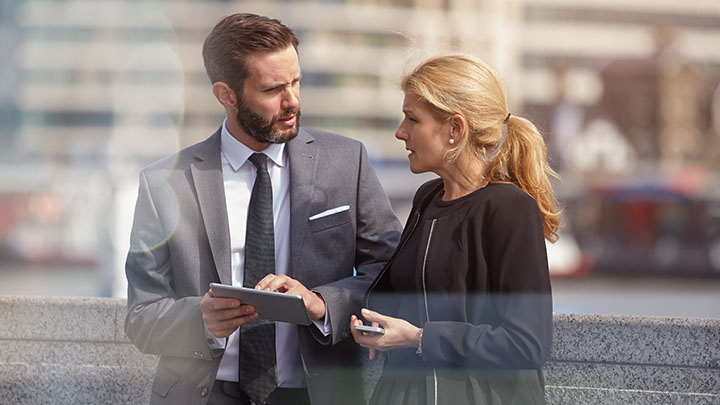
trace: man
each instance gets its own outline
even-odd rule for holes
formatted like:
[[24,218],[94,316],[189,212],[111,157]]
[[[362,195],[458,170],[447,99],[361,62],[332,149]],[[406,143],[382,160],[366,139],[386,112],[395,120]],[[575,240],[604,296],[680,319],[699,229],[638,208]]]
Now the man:
[[[299,403],[328,404],[364,402],[357,347],[349,337],[349,317],[360,309],[362,296],[390,256],[398,240],[400,226],[359,142],[328,133],[300,128],[299,82],[301,78],[295,34],[277,20],[250,14],[233,14],[219,22],[203,43],[203,57],[214,95],[226,110],[226,121],[213,136],[142,170],[126,271],[128,280],[128,312],[125,325],[126,334],[141,351],[161,355],[152,391],[151,403]],[[208,287],[211,282],[273,290],[301,295],[314,324],[307,326],[259,321],[254,308],[235,299],[215,297]]]

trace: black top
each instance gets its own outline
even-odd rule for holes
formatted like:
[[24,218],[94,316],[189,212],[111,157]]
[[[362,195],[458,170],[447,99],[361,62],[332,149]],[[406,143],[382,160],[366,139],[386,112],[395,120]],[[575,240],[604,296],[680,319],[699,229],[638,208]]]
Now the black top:
[[[416,279],[418,275],[417,258],[420,251],[421,236],[417,233],[413,233],[407,240],[406,244],[397,254],[388,270],[388,274],[390,282],[390,290],[395,293],[394,299],[397,303],[396,316],[409,322],[418,327],[423,327],[426,318],[419,313],[418,308],[423,306],[422,296],[418,292]],[[480,193],[484,189],[479,189],[472,193],[455,200],[447,201],[442,201],[443,191],[434,194],[426,207],[420,214],[420,221],[429,221],[447,216],[453,213],[458,205]],[[399,356],[395,355],[388,363],[406,367],[413,367],[421,360],[415,356]]]
[[[385,393],[374,397],[374,401],[394,401],[403,388],[387,386],[401,384],[416,390],[421,380],[411,384],[399,381],[392,369],[417,369],[428,379],[422,387],[428,394],[416,396],[420,400],[433,398],[436,393],[446,400],[439,403],[483,403],[479,398],[512,398],[509,403],[543,403],[541,367],[548,357],[551,342],[552,316],[551,292],[541,215],[535,199],[514,185],[492,184],[453,201],[441,201],[442,182],[439,178],[421,186],[414,199],[413,210],[396,253],[369,292],[368,306],[381,313],[405,319],[423,329],[423,356],[414,355],[415,349],[392,350],[378,390]],[[464,377],[458,381],[458,369]]]

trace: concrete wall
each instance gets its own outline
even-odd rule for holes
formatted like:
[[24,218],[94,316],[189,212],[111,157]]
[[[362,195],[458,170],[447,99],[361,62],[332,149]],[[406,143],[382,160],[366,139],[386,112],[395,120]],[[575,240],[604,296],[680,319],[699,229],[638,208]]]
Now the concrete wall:
[[551,360],[545,367],[548,403],[557,404],[720,404],[720,319],[709,319],[611,316],[568,314],[555,314]]
[[[545,367],[548,403],[553,404],[720,404],[720,319],[699,319],[622,317],[568,314],[556,314],[554,318],[554,338],[551,361]],[[155,357],[139,353],[128,341],[123,331],[126,303],[123,299],[22,297],[0,296],[0,404],[22,404],[39,403],[68,404],[89,403],[137,404],[147,402],[156,361]]]
[[128,340],[123,331],[126,302],[120,299],[85,298],[10,297],[0,297],[0,404],[137,404],[146,403],[150,393],[150,386],[157,361],[155,357],[141,354]]

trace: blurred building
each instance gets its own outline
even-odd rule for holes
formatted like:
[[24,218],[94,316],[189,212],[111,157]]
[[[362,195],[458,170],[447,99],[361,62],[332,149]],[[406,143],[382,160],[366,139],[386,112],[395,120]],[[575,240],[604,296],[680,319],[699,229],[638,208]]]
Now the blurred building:
[[[209,136],[221,124],[224,112],[212,95],[202,62],[201,47],[205,36],[221,17],[241,10],[277,17],[295,30],[301,41],[303,125],[335,131],[364,141],[378,166],[391,161],[383,178],[399,211],[404,210],[419,180],[408,181],[404,147],[392,137],[401,115],[402,94],[397,86],[401,75],[430,54],[458,49],[476,54],[508,72],[515,72],[519,61],[516,36],[522,5],[517,1],[271,1],[10,1],[2,2],[2,69],[4,81],[0,87],[0,115],[12,118],[2,125],[3,165],[0,181],[0,208],[7,219],[0,222],[0,260],[41,264],[63,263],[92,267],[109,274],[121,272],[131,219],[138,170],[150,162]],[[23,209],[29,201],[42,198],[45,211]]]
[[672,1],[624,1],[585,2],[566,0],[529,0],[524,3],[523,49],[522,64],[524,110],[542,128],[548,142],[553,165],[560,170],[564,181],[556,187],[565,206],[566,231],[575,237],[583,253],[593,258],[596,271],[629,274],[670,274],[701,275],[720,274],[720,189],[719,168],[720,132],[714,123],[718,112],[714,99],[720,79],[720,3],[705,1],[679,3]]
[[[426,178],[408,173],[403,145],[392,137],[401,116],[402,95],[397,86],[400,76],[428,55],[453,51],[469,52],[485,59],[500,72],[508,90],[511,110],[533,119],[546,134],[553,161],[566,179],[557,189],[569,203],[569,219],[596,231],[604,215],[577,209],[599,187],[647,183],[665,187],[668,179],[692,165],[691,189],[709,201],[717,197],[707,196],[720,160],[719,112],[717,90],[720,66],[720,3],[710,0],[679,3],[669,0],[600,1],[558,0],[340,0],[256,1],[2,0],[0,10],[0,262],[73,263],[115,273],[127,243],[139,168],[154,160],[207,137],[219,126],[224,112],[212,96],[201,60],[201,42],[220,17],[243,10],[277,17],[296,31],[301,41],[303,125],[338,132],[364,141],[401,218],[417,185]],[[715,238],[712,230],[703,230],[703,240]],[[579,244],[586,249],[592,244],[587,237]],[[657,37],[671,28],[672,37]]]

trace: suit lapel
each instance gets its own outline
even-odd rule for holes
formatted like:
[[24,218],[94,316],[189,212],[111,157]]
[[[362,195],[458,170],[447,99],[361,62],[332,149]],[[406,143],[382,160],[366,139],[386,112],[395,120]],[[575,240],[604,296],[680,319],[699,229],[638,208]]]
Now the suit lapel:
[[[302,280],[301,275],[295,273],[296,265],[304,262],[300,256],[303,249],[304,241],[307,236],[308,228],[307,223],[311,208],[310,203],[313,192],[315,175],[317,167],[317,147],[314,142],[314,137],[308,132],[301,128],[297,137],[287,144],[288,154],[290,165],[290,187],[291,207],[290,224],[291,246],[291,269],[293,277]],[[300,270],[306,266],[299,266]]]
[[226,284],[232,284],[231,266],[230,239],[220,152],[220,131],[218,131],[201,145],[195,153],[195,160],[191,165],[191,170],[203,221],[208,238],[215,266],[221,283]]

